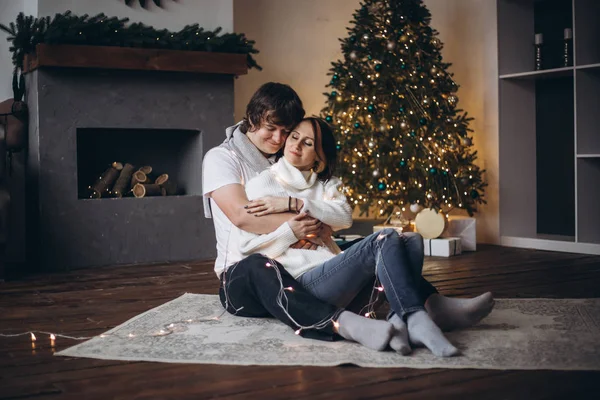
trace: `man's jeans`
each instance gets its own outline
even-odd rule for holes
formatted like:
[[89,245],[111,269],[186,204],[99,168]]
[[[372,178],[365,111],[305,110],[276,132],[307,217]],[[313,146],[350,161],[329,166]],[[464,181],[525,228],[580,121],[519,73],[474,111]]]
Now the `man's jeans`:
[[[221,276],[221,286],[219,292],[221,302],[228,312],[237,316],[250,317],[274,317],[296,330],[300,327],[290,319],[290,315],[301,326],[324,325],[319,328],[301,330],[300,334],[307,338],[329,341],[342,339],[334,332],[332,321],[337,321],[342,309],[318,299],[306,290],[279,264],[260,254],[253,254],[228,268]],[[282,283],[284,288],[293,288],[293,290],[285,290],[285,298],[282,305],[276,302],[282,288]],[[276,269],[279,271],[281,278],[280,282]]]
[[347,249],[342,253],[297,278],[298,282],[317,298],[341,308],[347,307],[365,287],[373,283],[373,278],[377,277],[384,288],[384,292],[392,310],[404,318],[407,313],[424,309],[424,302],[432,294],[438,291],[421,276],[424,258],[423,237],[417,233],[404,233],[399,235],[394,229],[389,228],[370,235]]

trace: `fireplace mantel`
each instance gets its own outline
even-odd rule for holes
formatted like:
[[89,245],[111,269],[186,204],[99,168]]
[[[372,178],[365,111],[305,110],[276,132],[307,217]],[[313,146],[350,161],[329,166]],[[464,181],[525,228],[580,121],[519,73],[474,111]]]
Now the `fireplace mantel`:
[[35,53],[26,55],[24,62],[24,72],[30,72],[41,67],[57,67],[80,68],[132,70],[151,71],[162,71],[235,75],[243,75],[248,73],[247,58],[245,54],[156,49],[106,46],[59,45],[37,44]]

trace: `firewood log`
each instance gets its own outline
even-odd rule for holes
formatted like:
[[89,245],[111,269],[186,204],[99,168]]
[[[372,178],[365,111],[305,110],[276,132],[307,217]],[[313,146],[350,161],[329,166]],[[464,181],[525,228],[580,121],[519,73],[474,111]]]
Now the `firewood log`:
[[112,166],[107,169],[102,174],[91,187],[91,198],[95,198],[108,197],[110,189],[111,189],[113,184],[119,175],[119,171]]
[[133,188],[133,193],[136,198],[151,196],[165,196],[166,194],[165,190],[159,185],[153,184],[145,184],[137,183]]
[[176,183],[171,179],[170,178],[168,174],[162,174],[155,180],[155,184],[158,184],[165,189],[166,193],[166,195],[171,196],[176,195],[177,193],[178,188]]
[[112,194],[116,197],[121,198],[129,191],[131,181],[134,168],[131,164],[127,163],[122,169],[118,178],[112,190]]
[[145,173],[139,170],[134,173],[133,174],[131,181],[131,185],[132,189],[137,183],[148,183],[148,179]]

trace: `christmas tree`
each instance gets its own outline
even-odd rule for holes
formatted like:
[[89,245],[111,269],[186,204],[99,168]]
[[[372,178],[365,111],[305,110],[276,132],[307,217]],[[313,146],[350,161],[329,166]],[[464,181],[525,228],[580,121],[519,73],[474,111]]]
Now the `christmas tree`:
[[457,108],[458,98],[456,94],[458,87],[447,70],[451,64],[443,62],[441,52],[443,45],[437,37],[439,33],[430,27],[431,14],[420,0],[365,0],[354,14],[348,37],[341,39],[343,59],[332,63],[327,104],[321,114],[333,125],[338,140],[339,164],[338,174],[344,182],[344,191],[351,203],[364,212],[375,206],[381,216],[391,214],[395,208],[416,204],[446,213],[455,208],[464,209],[472,216],[478,203],[484,203],[483,190],[486,185],[479,167],[473,163],[478,153],[474,151],[468,114]]

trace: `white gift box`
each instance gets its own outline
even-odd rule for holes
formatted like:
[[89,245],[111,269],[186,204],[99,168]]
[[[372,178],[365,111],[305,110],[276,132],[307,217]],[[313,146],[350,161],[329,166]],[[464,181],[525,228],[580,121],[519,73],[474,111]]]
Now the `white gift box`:
[[449,216],[446,228],[441,237],[444,238],[455,237],[459,237],[461,240],[462,251],[476,251],[476,219],[462,216]]
[[449,238],[424,239],[424,244],[425,256],[435,256],[448,257],[457,255],[461,254],[462,250],[461,245],[461,239],[457,237],[447,237]]

